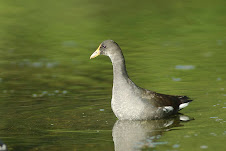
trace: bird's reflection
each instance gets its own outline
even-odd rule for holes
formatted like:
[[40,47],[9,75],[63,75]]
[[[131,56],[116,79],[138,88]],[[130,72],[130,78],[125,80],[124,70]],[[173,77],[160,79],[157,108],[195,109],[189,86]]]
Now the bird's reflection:
[[156,140],[162,136],[163,132],[170,130],[170,128],[175,127],[182,126],[181,123],[187,121],[193,120],[187,116],[183,115],[176,115],[178,116],[168,119],[155,120],[147,121],[122,121],[118,120],[114,125],[112,132],[113,139],[115,148],[115,151],[131,151],[140,150],[144,148],[152,148],[156,146],[158,144],[163,144],[168,142],[156,142]]

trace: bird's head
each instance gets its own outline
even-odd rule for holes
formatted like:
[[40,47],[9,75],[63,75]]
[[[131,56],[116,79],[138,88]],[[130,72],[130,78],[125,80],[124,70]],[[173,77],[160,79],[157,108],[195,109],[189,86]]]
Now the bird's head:
[[110,57],[116,53],[119,52],[121,52],[121,50],[117,43],[112,40],[106,40],[102,42],[97,49],[90,57],[90,59],[92,59],[100,55],[105,55]]

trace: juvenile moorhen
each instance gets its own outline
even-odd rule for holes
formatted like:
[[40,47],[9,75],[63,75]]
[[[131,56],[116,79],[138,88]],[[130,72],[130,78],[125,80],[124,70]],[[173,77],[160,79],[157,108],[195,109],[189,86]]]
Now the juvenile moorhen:
[[135,84],[129,77],[126,70],[125,61],[122,51],[117,43],[112,40],[107,40],[102,42],[94,53],[90,57],[90,59],[97,57],[99,55],[105,55],[109,57],[112,63],[113,67],[113,82],[112,95],[111,106],[114,113],[119,120],[142,120],[157,119],[164,118],[177,113],[180,110],[187,106],[192,100],[186,96],[181,96],[167,95],[154,92],[140,87]]

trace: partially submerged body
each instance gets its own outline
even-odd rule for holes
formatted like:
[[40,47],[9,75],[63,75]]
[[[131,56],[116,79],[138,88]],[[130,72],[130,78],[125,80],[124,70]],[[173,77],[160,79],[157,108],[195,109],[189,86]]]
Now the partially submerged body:
[[185,96],[179,96],[167,95],[158,93],[148,90],[139,87],[130,80],[126,70],[125,61],[124,57],[120,48],[117,43],[112,40],[107,40],[102,42],[96,51],[92,54],[90,58],[94,58],[99,55],[104,55],[108,56],[111,60],[113,67],[113,81],[112,98],[111,103],[112,109],[117,118],[121,120],[140,120],[157,119],[164,118],[176,113],[180,110],[188,105],[192,100]]

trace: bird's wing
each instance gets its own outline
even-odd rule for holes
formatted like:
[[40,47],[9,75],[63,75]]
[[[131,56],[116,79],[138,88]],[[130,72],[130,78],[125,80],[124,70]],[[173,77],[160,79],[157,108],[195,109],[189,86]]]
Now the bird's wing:
[[142,97],[146,99],[145,100],[149,101],[150,103],[156,107],[172,107],[177,110],[181,109],[180,108],[180,105],[183,104],[193,101],[191,99],[186,96],[182,96],[168,95],[158,93],[148,90],[144,89],[143,92],[143,93]]

